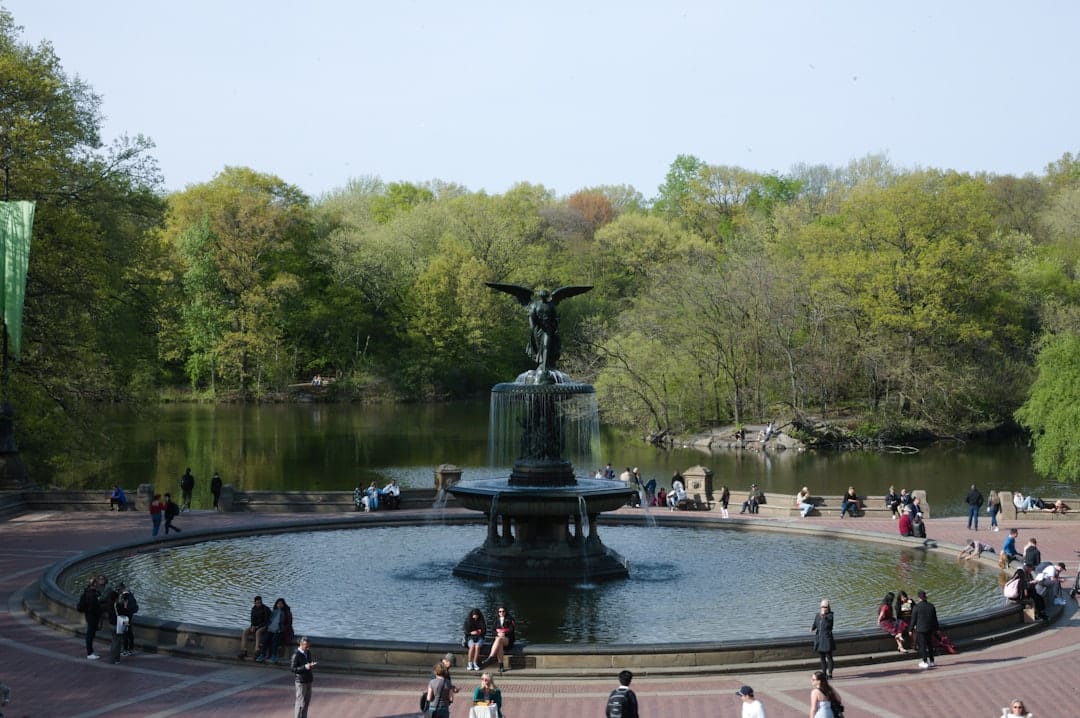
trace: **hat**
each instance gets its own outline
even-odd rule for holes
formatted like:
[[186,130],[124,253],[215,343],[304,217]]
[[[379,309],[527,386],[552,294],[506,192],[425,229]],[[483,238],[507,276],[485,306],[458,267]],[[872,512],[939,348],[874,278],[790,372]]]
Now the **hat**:
[[753,696],[754,692],[752,688],[747,685],[743,685],[736,691],[736,695],[741,696]]
[[447,662],[452,666],[456,666],[456,656],[451,652],[445,655],[443,660]]

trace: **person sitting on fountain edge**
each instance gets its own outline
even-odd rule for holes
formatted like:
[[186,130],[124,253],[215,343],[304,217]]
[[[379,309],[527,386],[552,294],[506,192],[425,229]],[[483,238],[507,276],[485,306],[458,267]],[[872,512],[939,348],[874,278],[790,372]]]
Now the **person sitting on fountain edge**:
[[389,483],[384,488],[379,491],[380,496],[385,500],[386,509],[398,509],[400,505],[400,488],[395,479],[391,479]]
[[747,500],[743,504],[739,514],[746,513],[757,514],[759,505],[765,503],[763,494],[755,482],[751,487]]
[[492,662],[498,661],[500,674],[504,671],[503,658],[506,651],[511,649],[516,639],[516,623],[504,605],[497,609],[497,617],[494,623],[495,637],[492,642],[491,651],[487,659],[480,663],[480,669]]

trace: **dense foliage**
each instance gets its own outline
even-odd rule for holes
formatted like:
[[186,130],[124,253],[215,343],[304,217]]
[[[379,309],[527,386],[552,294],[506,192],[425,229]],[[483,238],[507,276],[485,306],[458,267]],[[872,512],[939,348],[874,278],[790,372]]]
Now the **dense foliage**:
[[1080,404],[1064,391],[1080,366],[1077,269],[1080,252],[1080,162],[1067,153],[1038,176],[973,175],[935,169],[901,170],[879,155],[855,160],[845,167],[796,166],[788,175],[761,173],[680,154],[651,201],[629,186],[586,187],[565,197],[524,182],[496,196],[440,181],[413,184],[363,176],[317,200],[278,177],[235,166],[171,196],[162,195],[149,141],[139,136],[101,147],[99,101],[83,82],[64,73],[49,44],[22,46],[11,16],[0,10],[0,191],[2,198],[38,201],[24,334],[27,344],[8,391],[19,410],[21,443],[39,457],[37,469],[61,469],[81,433],[70,429],[90,400],[131,400],[185,385],[198,397],[266,401],[316,373],[335,379],[330,390],[343,398],[389,397],[412,400],[472,395],[527,368],[525,319],[518,305],[482,286],[486,280],[537,286],[592,283],[596,289],[561,306],[565,369],[597,386],[606,421],[656,435],[783,416],[857,416],[861,432],[883,434],[926,428],[945,434],[1007,423],[1015,416],[1033,429],[1041,471],[1080,477],[1080,462],[1068,449]]

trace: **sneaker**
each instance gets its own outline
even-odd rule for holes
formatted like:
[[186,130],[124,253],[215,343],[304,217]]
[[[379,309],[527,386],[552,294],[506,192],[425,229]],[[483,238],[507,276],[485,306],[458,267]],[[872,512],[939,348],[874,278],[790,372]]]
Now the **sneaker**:
[[936,665],[932,660],[929,664],[929,668],[934,669],[932,668],[936,668]]
[[95,653],[91,653],[86,656],[87,661],[88,660],[99,660],[100,656],[99,655]]
[[254,661],[260,663],[264,662],[265,658],[261,655],[255,657]]
[[926,669],[930,667],[930,664],[925,661],[920,661],[918,665],[921,668]]
[[1067,604],[1067,600],[1059,597],[1054,600],[1055,605],[1062,605],[1062,606]]

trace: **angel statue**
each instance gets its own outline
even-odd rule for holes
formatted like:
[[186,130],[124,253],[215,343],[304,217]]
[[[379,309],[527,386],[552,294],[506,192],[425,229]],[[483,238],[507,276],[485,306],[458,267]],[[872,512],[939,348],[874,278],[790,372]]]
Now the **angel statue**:
[[558,288],[549,293],[545,288],[536,292],[536,299],[533,299],[534,290],[523,286],[488,282],[487,286],[495,290],[507,293],[515,297],[522,306],[527,308],[530,330],[530,339],[526,349],[526,354],[537,363],[537,374],[543,376],[554,370],[560,355],[561,347],[556,306],[561,300],[590,291],[593,286],[566,286]]

